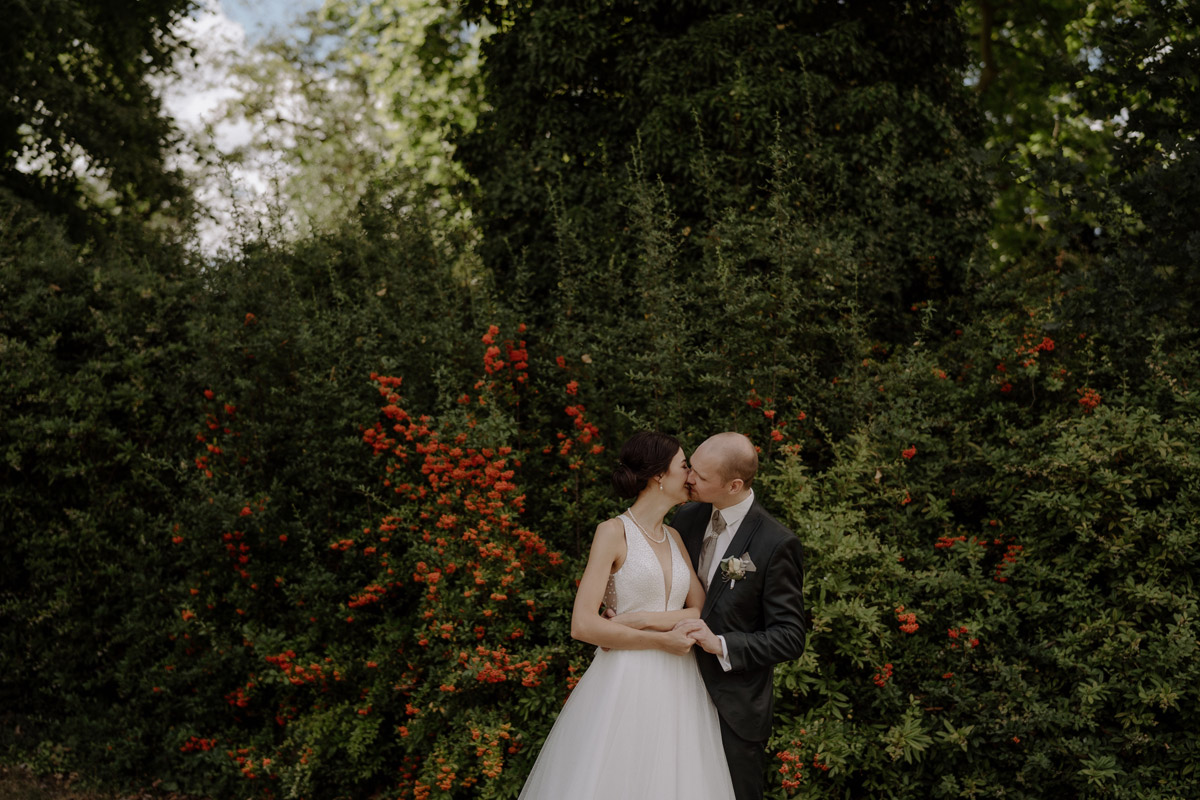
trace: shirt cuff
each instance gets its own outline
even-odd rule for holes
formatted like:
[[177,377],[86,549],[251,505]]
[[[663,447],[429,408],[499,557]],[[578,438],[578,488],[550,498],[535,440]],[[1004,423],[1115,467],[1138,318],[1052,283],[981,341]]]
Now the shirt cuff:
[[723,635],[718,635],[717,637],[721,645],[721,654],[718,658],[719,663],[724,671],[728,672],[732,669],[732,665],[728,657],[728,650],[725,638]]

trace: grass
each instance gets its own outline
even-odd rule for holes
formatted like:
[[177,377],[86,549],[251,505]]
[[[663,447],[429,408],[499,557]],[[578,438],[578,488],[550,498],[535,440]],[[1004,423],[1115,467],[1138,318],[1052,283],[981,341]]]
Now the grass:
[[24,767],[0,767],[0,796],[8,800],[101,800],[101,795],[76,791],[72,788],[70,778],[56,777],[39,778]]
[[60,774],[41,777],[34,775],[32,771],[22,766],[0,766],[0,798],[6,800],[184,800],[182,795],[164,793],[151,789],[118,794],[88,790],[81,787],[78,776]]

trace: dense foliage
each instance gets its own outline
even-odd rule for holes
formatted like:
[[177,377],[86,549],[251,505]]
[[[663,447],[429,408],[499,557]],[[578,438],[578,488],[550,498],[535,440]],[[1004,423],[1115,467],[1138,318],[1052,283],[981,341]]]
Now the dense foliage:
[[[956,296],[982,229],[986,196],[973,149],[981,129],[960,76],[967,54],[953,3],[693,3],[638,1],[584,6],[569,2],[471,3],[503,32],[485,42],[485,89],[490,105],[456,154],[479,185],[473,203],[484,237],[480,252],[486,264],[520,295],[512,301],[544,320],[569,312],[578,323],[601,329],[604,320],[588,316],[588,307],[627,300],[615,291],[624,284],[638,285],[638,238],[630,232],[624,188],[630,171],[658,183],[675,219],[669,231],[680,255],[659,280],[686,283],[703,269],[701,249],[722,235],[717,226],[733,217],[748,226],[770,226],[786,213],[788,229],[809,228],[816,247],[838,250],[855,272],[822,276],[834,291],[870,309],[872,330],[887,340],[904,339],[912,330],[902,311],[913,303]],[[561,292],[565,243],[591,260],[586,273],[610,269],[609,285],[589,303]],[[739,243],[725,248],[733,276],[767,275],[780,268],[770,252],[750,251]],[[772,187],[782,179],[802,188],[783,210],[771,204]],[[685,294],[677,300],[689,318],[701,312]]]
[[181,202],[184,194],[173,175],[164,169],[164,145],[171,127],[160,114],[160,103],[148,79],[168,68],[182,44],[172,33],[171,24],[194,8],[194,0],[147,0],[132,5],[111,0],[49,0],[37,3],[8,3],[0,41],[0,187],[54,214],[67,217],[75,229],[112,221],[111,214],[123,214],[145,222],[161,215],[177,220],[182,212],[169,206]]
[[809,653],[780,676],[786,706],[776,731],[785,784],[802,796],[1187,797],[1194,783],[1196,609],[1195,568],[1197,477],[1195,392],[1184,389],[1191,360],[1151,351],[1154,376],[1131,387],[1103,366],[1102,347],[1090,332],[1056,326],[1045,308],[977,319],[956,341],[939,348],[916,347],[885,364],[868,366],[854,380],[891,398],[886,407],[836,446],[836,465],[818,474],[791,457],[771,488],[810,550],[810,595],[816,616]]
[[[568,610],[594,523],[621,509],[605,487],[613,447],[634,430],[658,426],[693,444],[715,429],[742,429],[762,446],[761,497],[805,542],[813,627],[805,657],[779,669],[769,797],[1190,797],[1196,776],[1200,449],[1194,228],[1182,204],[1195,188],[1195,24],[1182,4],[1124,4],[1109,17],[1080,18],[1064,6],[829,3],[681,11],[666,3],[567,12],[566,4],[467,4],[497,23],[483,77],[492,107],[460,152],[478,182],[479,232],[445,217],[445,194],[397,182],[366,198],[351,222],[284,248],[252,243],[231,260],[201,260],[141,229],[83,226],[26,189],[0,194],[0,537],[0,743],[4,758],[117,785],[148,784],[214,797],[515,797],[554,716],[591,654],[568,636]],[[392,30],[384,1],[329,6],[369,32]],[[1064,29],[1083,37],[1040,75],[1014,53],[1041,51]],[[997,39],[973,75],[955,15]],[[1057,152],[1043,137],[1054,113],[1093,153]],[[1078,94],[1044,104],[1028,101],[1070,76]],[[983,123],[961,77],[977,81]],[[1008,101],[1026,105],[1003,130]],[[81,209],[85,190],[61,188]]]
[[45,747],[88,734],[87,720],[102,722],[127,699],[119,690],[123,653],[145,635],[146,608],[160,593],[158,577],[163,566],[152,536],[173,509],[175,482],[167,455],[186,441],[185,391],[178,382],[193,357],[185,337],[200,284],[173,253],[154,263],[126,251],[116,242],[85,257],[60,228],[10,200],[0,204],[0,361],[3,373],[3,461],[0,484],[5,551],[0,609],[4,668],[9,674],[0,693],[5,711],[33,734],[37,719],[72,719],[80,731],[62,730]]
[[997,199],[993,209],[992,256],[998,265],[1030,264],[1034,269],[1054,258],[1067,297],[1068,314],[1092,331],[1103,331],[1123,369],[1143,370],[1140,334],[1152,330],[1168,336],[1187,336],[1195,329],[1197,232],[1189,209],[1195,205],[1197,90],[1197,23],[1195,11],[1186,3],[1110,0],[1095,3],[1019,2],[1001,4],[980,0],[963,4],[961,12],[979,41],[973,73],[988,123],[987,145]]

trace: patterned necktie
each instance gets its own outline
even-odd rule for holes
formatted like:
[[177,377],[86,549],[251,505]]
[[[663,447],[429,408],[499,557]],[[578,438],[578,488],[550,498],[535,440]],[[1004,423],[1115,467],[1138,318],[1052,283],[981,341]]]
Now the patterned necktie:
[[709,572],[715,552],[718,538],[727,527],[718,509],[714,509],[711,521],[711,532],[704,537],[701,550],[698,574],[703,584],[707,585]]

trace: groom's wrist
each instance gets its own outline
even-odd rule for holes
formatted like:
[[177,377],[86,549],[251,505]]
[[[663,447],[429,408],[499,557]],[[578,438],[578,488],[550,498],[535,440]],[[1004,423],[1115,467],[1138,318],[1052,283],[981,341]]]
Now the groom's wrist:
[[729,660],[727,643],[724,635],[718,635],[717,638],[720,648],[720,653],[713,653],[718,656],[718,661],[724,671],[727,672],[731,671],[732,665]]

